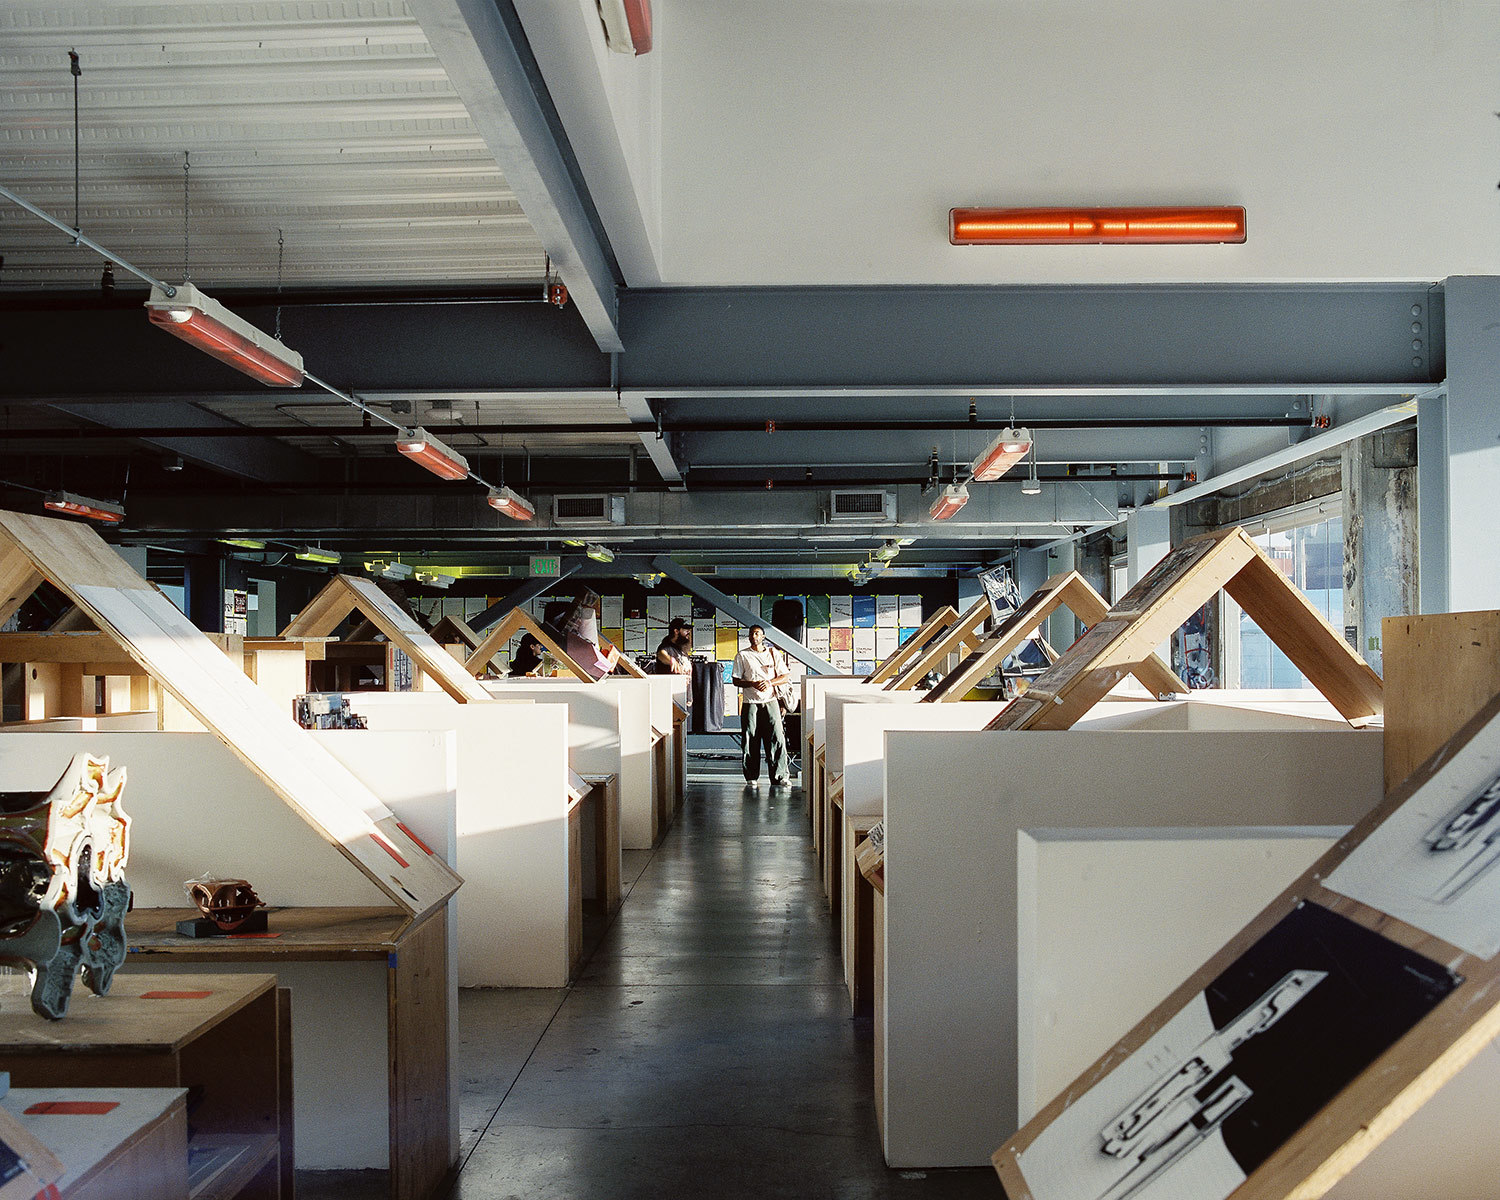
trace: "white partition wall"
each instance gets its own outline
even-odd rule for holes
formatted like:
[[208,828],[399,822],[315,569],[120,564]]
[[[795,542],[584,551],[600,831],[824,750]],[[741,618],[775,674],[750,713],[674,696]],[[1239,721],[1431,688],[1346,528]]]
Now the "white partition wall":
[[[207,874],[248,879],[270,906],[382,906],[389,902],[357,869],[302,820],[216,737],[206,733],[9,733],[0,739],[0,791],[50,788],[75,752],[89,751],[129,770],[123,804],[132,821],[128,876],[136,908],[185,907],[183,880]],[[388,971],[385,961],[276,963],[278,982],[293,991],[293,1077],[297,1164],[304,1169],[386,1168],[389,1154]],[[455,814],[455,738],[444,732],[388,735],[319,734],[326,747],[433,849],[452,863]],[[124,968],[168,973],[205,970],[203,962],[174,967],[154,957],[145,965],[128,956]],[[264,974],[267,963],[215,964],[214,971]],[[457,1103],[450,1103],[450,1153],[458,1153]],[[449,1069],[451,1099],[458,1080],[450,1020]],[[456,982],[449,953],[449,1016],[456,1007]]]
[[415,729],[454,730],[456,734],[458,869],[466,881],[457,898],[457,939],[454,949],[461,987],[523,986],[560,988],[568,979],[568,849],[567,834],[568,708],[561,704],[458,705],[443,693],[371,693],[352,697],[352,708],[368,720],[370,733]]
[[622,846],[626,849],[650,849],[654,842],[652,767],[651,686],[647,679],[609,676],[593,684],[569,679],[508,679],[483,681],[493,696],[566,704],[568,709],[568,739],[573,770],[586,774],[616,774],[620,786]]
[[[1333,839],[1277,830],[1042,831],[1021,841],[1020,1051],[1022,1120],[1036,1112],[1243,927],[1288,880],[1303,871]],[[1500,1149],[1492,1135],[1494,1100],[1500,1093],[1500,1047],[1493,1046],[1473,1060],[1327,1194],[1328,1200],[1387,1200],[1391,1197],[1435,1196],[1451,1200],[1490,1200],[1500,1171]],[[1119,943],[1119,913],[1139,915],[1140,939],[1128,954]],[[1109,988],[1093,986],[1101,969],[1107,973]]]
[[[1370,731],[1212,732],[1077,729],[1065,732],[887,732],[886,737],[886,923],[884,945],[884,1078],[878,1079],[887,1162],[900,1167],[979,1166],[1018,1127],[1017,872],[1019,834],[1040,828],[1322,827],[1354,824],[1382,795],[1382,734]],[[1108,965],[1102,963],[1097,986],[1108,987]]]

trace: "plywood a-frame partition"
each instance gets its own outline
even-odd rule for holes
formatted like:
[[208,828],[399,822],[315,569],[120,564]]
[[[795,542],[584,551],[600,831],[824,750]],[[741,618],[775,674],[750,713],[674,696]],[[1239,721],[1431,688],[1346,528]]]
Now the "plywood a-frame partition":
[[[922,703],[942,703],[960,700],[1027,640],[1030,634],[1059,607],[1066,607],[1085,625],[1091,627],[1105,618],[1109,608],[1102,596],[1075,570],[1047,580],[964,660],[923,697]],[[1133,673],[1153,696],[1188,692],[1188,686],[1153,652],[1147,659],[1133,668]]]
[[461,617],[444,616],[429,632],[429,636],[441,646],[462,646],[466,648],[466,652],[470,652],[480,644],[481,638]]
[[547,628],[520,608],[510,610],[464,662],[464,669],[474,678],[490,668],[494,656],[515,637],[523,632],[533,635],[565,670],[584,682],[593,682],[593,677],[569,656]]
[[284,638],[322,637],[331,633],[353,612],[357,611],[409,657],[417,668],[436,681],[445,692],[458,702],[489,702],[491,698],[449,653],[370,580],[341,574],[334,576],[282,632]]
[[[406,830],[394,814],[261,690],[161,593],[139,576],[90,528],[68,521],[0,511],[0,578],[38,584],[44,579],[60,589],[162,687],[192,713],[281,798],[414,920],[428,915],[457,890],[461,878]],[[27,597],[6,596],[12,611]]]
[[958,617],[956,609],[949,605],[944,605],[906,638],[896,650],[879,664],[862,682],[869,684],[883,684],[897,675],[924,649],[931,640],[949,628]]
[[[993,1161],[1011,1200],[1122,1200],[1151,1186],[1151,1193],[1205,1200],[1308,1200],[1324,1194],[1500,1034],[1500,883],[1491,850],[1472,857],[1460,842],[1466,833],[1494,831],[1500,782],[1500,696],[1495,699],[1179,988],[994,1154]],[[1448,872],[1467,877],[1455,892]]]
[[957,651],[972,652],[982,643],[979,631],[990,612],[988,600],[981,598],[953,621],[938,635],[922,645],[920,651],[902,670],[886,683],[884,691],[900,691],[911,689],[939,664]]
[[1159,646],[1222,587],[1352,726],[1361,726],[1384,711],[1381,678],[1347,644],[1244,531],[1236,528],[1195,538],[1176,547],[1021,696],[1011,703],[987,728],[994,729],[1068,729],[1126,675],[1137,672]]

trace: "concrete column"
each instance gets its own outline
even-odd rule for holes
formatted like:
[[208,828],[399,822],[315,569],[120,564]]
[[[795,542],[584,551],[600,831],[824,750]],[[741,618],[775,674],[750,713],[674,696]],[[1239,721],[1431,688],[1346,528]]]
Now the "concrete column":
[[[1500,607],[1500,522],[1495,519],[1500,490],[1500,276],[1449,277],[1444,296],[1447,385],[1446,403],[1424,402],[1419,408],[1419,500],[1421,511],[1421,607],[1424,612],[1485,610]],[[1426,343],[1431,335],[1425,330],[1414,330],[1413,339]]]
[[1128,514],[1126,521],[1128,582],[1132,586],[1166,555],[1171,547],[1171,509],[1165,505],[1153,506],[1138,509]]
[[1038,550],[1022,550],[1017,553],[1015,563],[1015,575],[1018,588],[1023,599],[1029,596],[1044,583],[1048,575],[1048,555],[1046,551]]
[[1380,636],[1381,618],[1416,613],[1418,600],[1417,432],[1410,429],[1377,432],[1345,445],[1342,464],[1342,501],[1344,540],[1343,624],[1352,644],[1378,672],[1382,670]]
[[184,574],[186,615],[198,629],[206,633],[218,633],[223,631],[223,592],[224,586],[223,561],[215,555],[187,555],[184,560]]

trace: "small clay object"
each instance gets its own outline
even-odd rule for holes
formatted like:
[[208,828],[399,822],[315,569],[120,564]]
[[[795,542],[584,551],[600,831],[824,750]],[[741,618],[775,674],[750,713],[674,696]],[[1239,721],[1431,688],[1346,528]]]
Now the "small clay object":
[[186,881],[185,890],[204,916],[224,933],[230,933],[241,927],[257,909],[266,907],[249,883],[242,879],[202,879]]

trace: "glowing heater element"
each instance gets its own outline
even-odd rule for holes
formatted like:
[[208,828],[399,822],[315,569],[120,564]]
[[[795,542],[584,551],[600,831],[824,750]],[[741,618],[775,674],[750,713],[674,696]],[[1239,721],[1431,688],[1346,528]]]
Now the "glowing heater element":
[[652,25],[651,0],[595,0],[604,29],[606,44],[611,50],[625,54],[640,55],[649,52],[652,47]]
[[44,501],[44,507],[49,510],[111,524],[122,522],[126,513],[122,506],[108,501],[98,500],[64,491],[55,491],[47,495]]
[[310,546],[306,546],[295,553],[295,558],[301,561],[323,564],[336,565],[341,562],[341,555],[338,551]]
[[1031,448],[1032,438],[1028,429],[1005,428],[997,437],[971,465],[972,479],[977,482],[990,482],[998,479],[1013,466],[1022,461]]
[[1237,244],[1246,242],[1246,212],[1242,206],[1208,207],[1084,208],[955,208],[950,210],[950,243],[958,245],[1171,244]]
[[535,518],[535,507],[507,486],[499,486],[490,488],[486,502],[503,515],[519,521],[529,521]]
[[446,480],[465,480],[470,473],[468,461],[460,454],[419,427],[400,430],[396,442],[397,448],[404,455],[434,474]]
[[303,356],[238,316],[188,283],[177,285],[175,295],[169,298],[161,288],[153,287],[146,305],[151,323],[270,387],[300,387],[304,381]]
[[965,506],[969,498],[967,489],[964,485],[953,484],[946,487],[930,508],[929,515],[932,520],[944,520],[952,517]]

